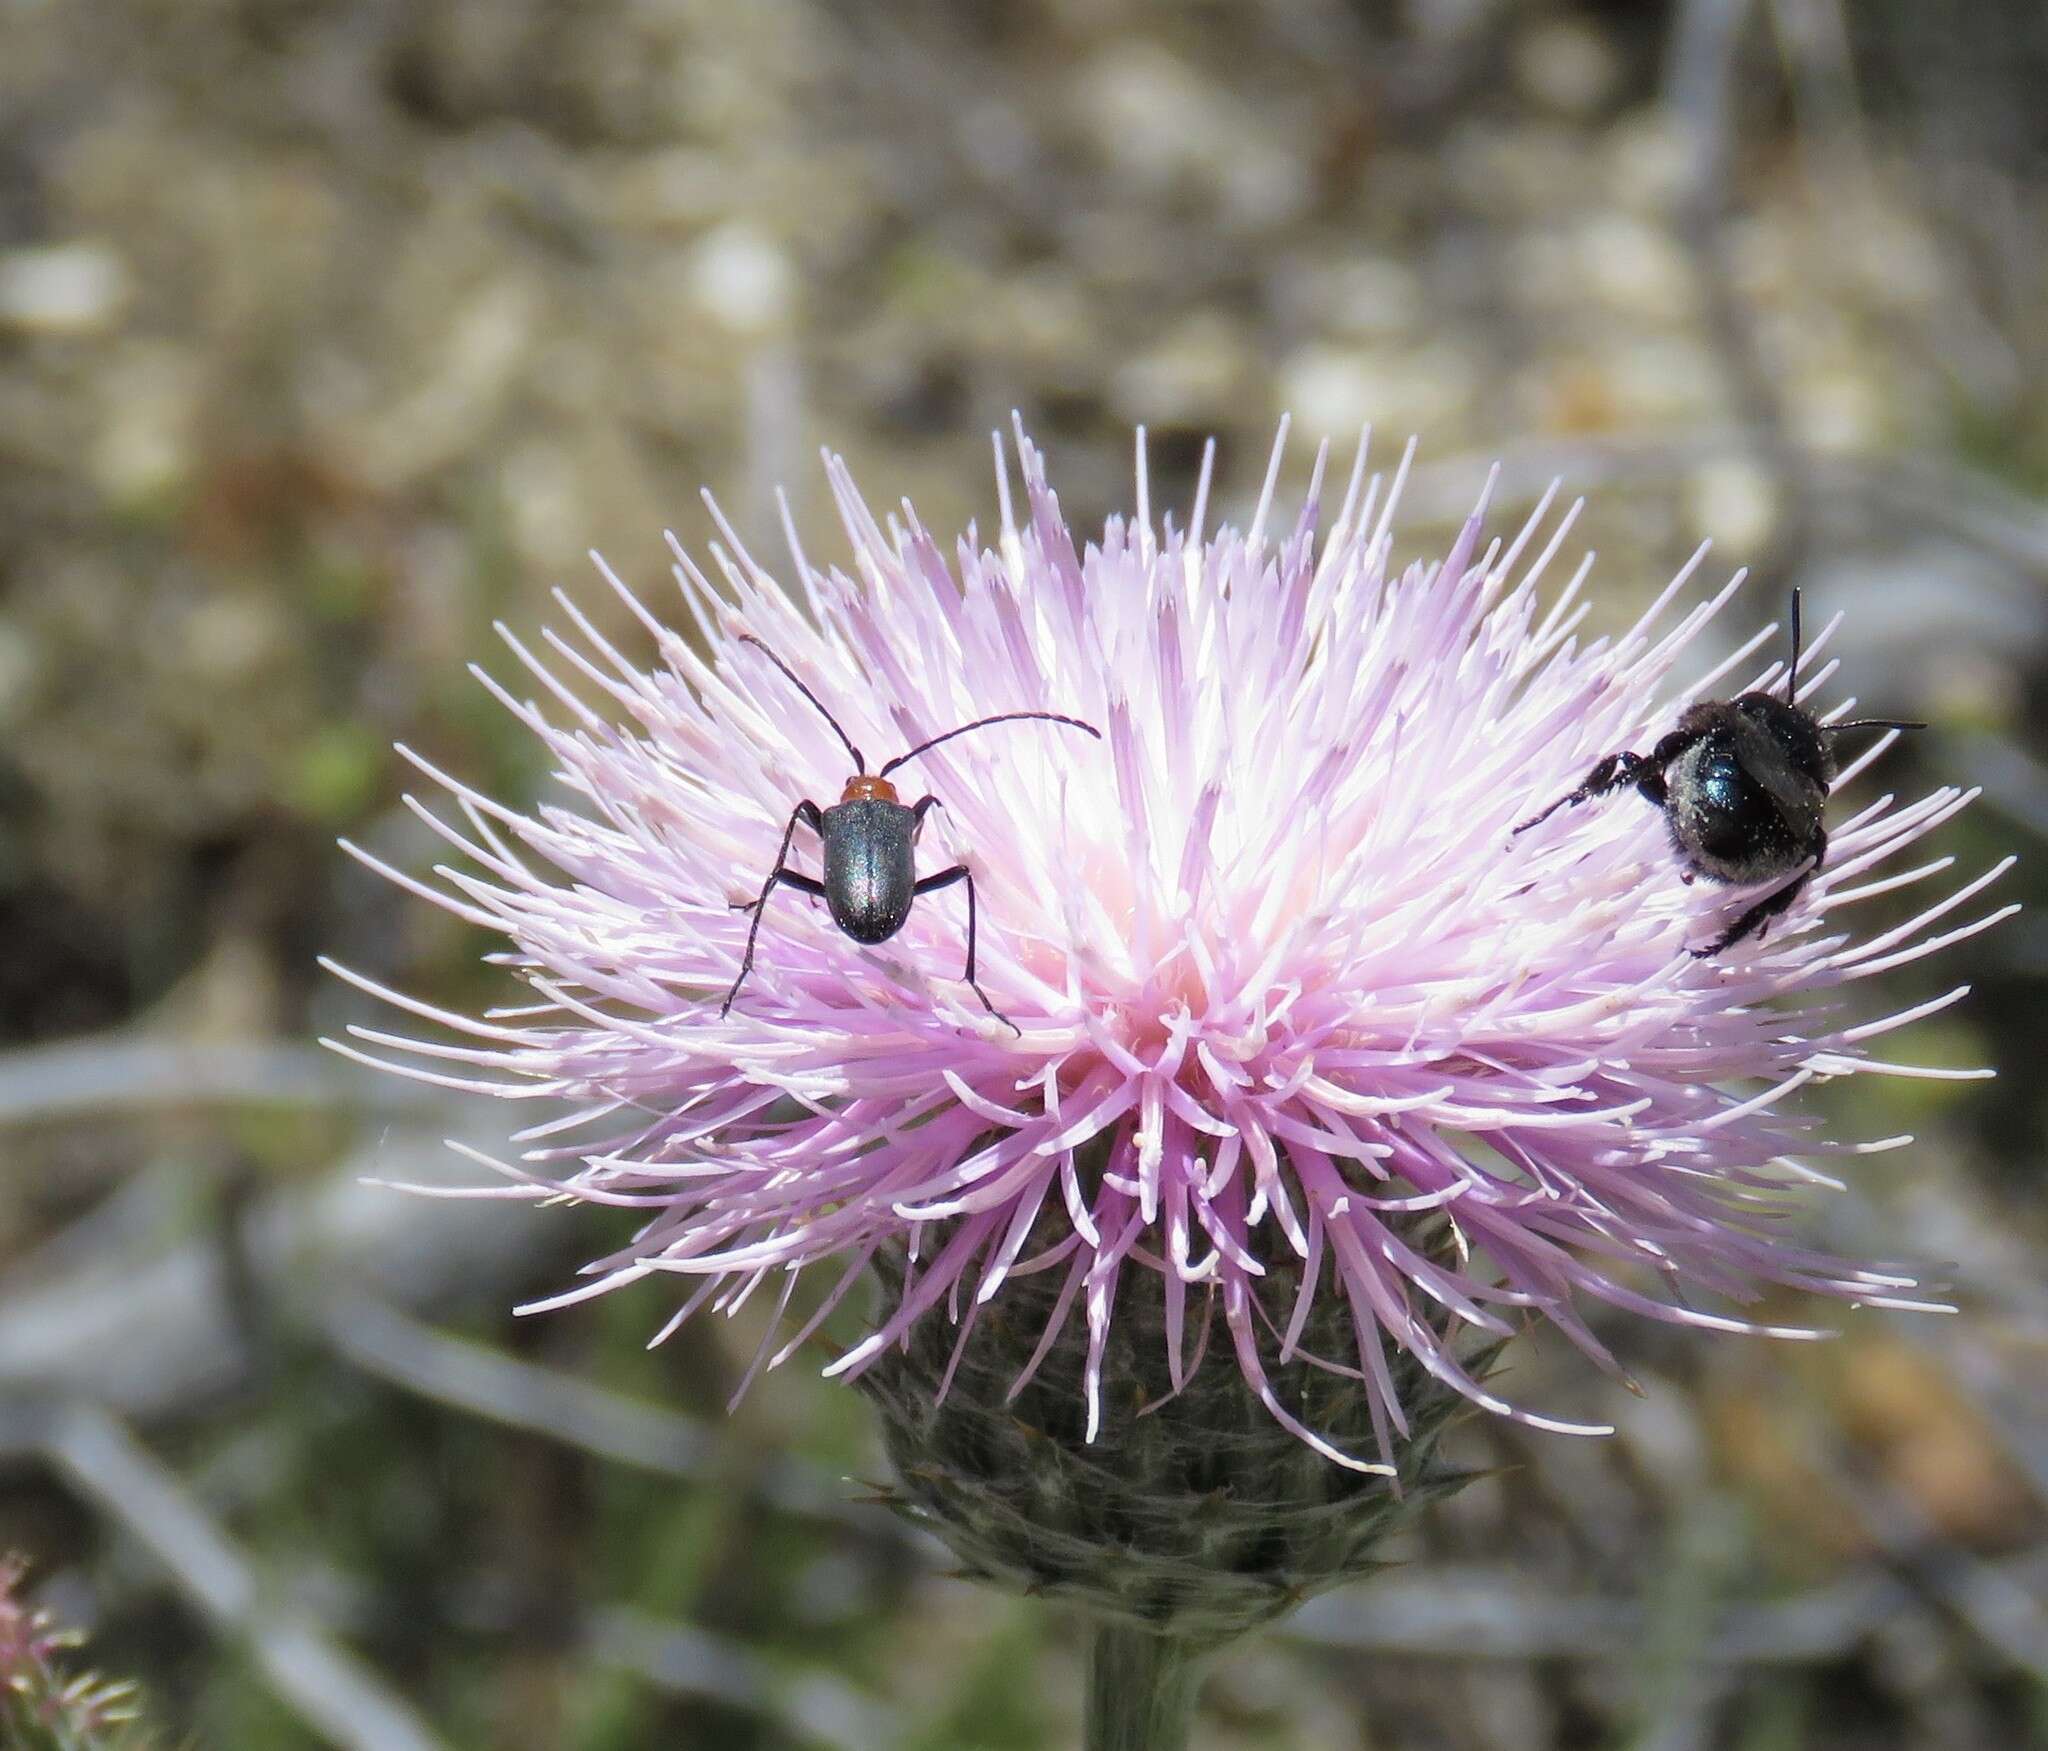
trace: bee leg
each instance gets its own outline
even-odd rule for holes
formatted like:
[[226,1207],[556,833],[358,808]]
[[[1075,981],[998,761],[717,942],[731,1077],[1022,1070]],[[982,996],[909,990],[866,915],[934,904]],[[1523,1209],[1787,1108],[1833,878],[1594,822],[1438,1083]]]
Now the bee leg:
[[1627,750],[1604,758],[1594,766],[1583,782],[1574,790],[1513,829],[1515,835],[1531,829],[1559,810],[1632,786],[1660,807],[1666,800],[1664,768],[1701,738],[1696,732],[1675,731],[1663,737],[1646,757]]
[[1825,848],[1824,844],[1810,863],[1790,881],[1746,910],[1710,944],[1689,951],[1696,959],[1712,958],[1753,935],[1761,942],[1771,921],[1789,909],[1808,885],[1817,871]]
[[1573,791],[1555,801],[1514,828],[1513,833],[1518,835],[1538,825],[1562,808],[1576,805],[1640,781],[1646,764],[1642,757],[1629,750],[1603,758],[1596,764],[1583,782]]

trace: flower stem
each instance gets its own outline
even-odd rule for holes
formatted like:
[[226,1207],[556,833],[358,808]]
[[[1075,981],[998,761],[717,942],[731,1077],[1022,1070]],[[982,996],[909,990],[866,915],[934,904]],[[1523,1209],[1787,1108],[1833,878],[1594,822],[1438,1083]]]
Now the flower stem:
[[1112,1623],[1099,1623],[1094,1630],[1090,1656],[1084,1751],[1185,1751],[1200,1675],[1200,1651],[1189,1641]]

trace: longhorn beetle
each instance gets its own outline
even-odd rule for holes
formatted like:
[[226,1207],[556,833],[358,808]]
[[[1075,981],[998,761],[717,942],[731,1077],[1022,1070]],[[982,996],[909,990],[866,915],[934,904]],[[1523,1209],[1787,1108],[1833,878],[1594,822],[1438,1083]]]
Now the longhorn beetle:
[[1827,849],[1824,804],[1837,771],[1836,739],[1855,729],[1921,729],[1924,723],[1871,719],[1826,725],[1794,699],[1801,648],[1801,596],[1796,588],[1791,595],[1791,654],[1783,700],[1761,691],[1691,705],[1647,756],[1625,751],[1602,758],[1576,789],[1513,829],[1519,835],[1560,810],[1632,785],[1663,810],[1685,883],[1703,875],[1717,883],[1748,884],[1789,876],[1790,880],[1751,906],[1708,945],[1690,952],[1707,959],[1754,935],[1761,939],[1771,921],[1790,907],[1820,867]]
[[[733,910],[753,912],[739,974],[719,1011],[724,1018],[753,965],[756,941],[769,896],[779,883],[826,902],[835,926],[858,943],[873,945],[890,939],[904,925],[915,899],[963,881],[968,892],[965,979],[990,1014],[1021,1034],[1015,1023],[995,1008],[976,980],[976,903],[973,874],[963,863],[918,880],[912,852],[928,811],[943,804],[929,793],[913,806],[902,803],[888,773],[946,740],[993,725],[1024,720],[1048,721],[1080,729],[1100,740],[1100,730],[1078,719],[1043,711],[1007,712],[975,720],[920,743],[885,763],[877,774],[868,775],[864,756],[820,700],[763,641],[742,633],[740,641],[758,648],[820,713],[850,753],[856,769],[837,804],[823,809],[807,798],[797,804],[788,821],[774,865],[755,901],[734,903]],[[823,881],[791,869],[786,861],[798,823],[809,826],[822,840]]]

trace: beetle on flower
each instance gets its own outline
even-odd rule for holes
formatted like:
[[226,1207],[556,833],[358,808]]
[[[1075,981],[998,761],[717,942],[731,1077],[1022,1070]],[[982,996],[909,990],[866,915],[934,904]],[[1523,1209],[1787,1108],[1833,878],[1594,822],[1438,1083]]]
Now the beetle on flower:
[[[864,757],[821,701],[759,640],[743,634],[740,642],[755,645],[818,711],[847,748],[857,772],[845,784],[840,802],[825,810],[806,797],[792,811],[772,867],[755,900],[735,903],[733,908],[753,915],[738,974],[720,1009],[726,1015],[751,969],[767,900],[778,883],[828,903],[835,925],[855,941],[872,946],[888,940],[904,925],[914,900],[964,880],[967,904],[966,962],[963,978],[988,1012],[1021,1036],[1021,1031],[991,1004],[976,979],[976,902],[972,872],[964,862],[920,880],[915,877],[913,851],[928,812],[942,801],[929,793],[912,806],[903,803],[887,775],[943,742],[990,727],[1029,721],[1053,722],[1101,739],[1099,729],[1052,712],[1018,711],[980,718],[928,738],[888,761],[871,776]],[[823,851],[824,879],[808,877],[790,867],[787,856],[800,823],[818,835]]]
[[[1439,563],[1396,570],[1389,557],[1406,458],[1385,490],[1360,451],[1326,527],[1323,456],[1291,528],[1273,525],[1279,448],[1248,527],[1207,529],[1208,465],[1185,526],[1152,518],[1140,439],[1136,511],[1079,546],[1022,432],[1023,516],[1014,513],[999,440],[1000,536],[945,551],[909,510],[883,529],[836,459],[827,466],[859,577],[813,565],[797,544],[777,577],[721,522],[715,581],[677,549],[686,638],[605,571],[662,656],[644,669],[561,596],[580,643],[549,631],[552,665],[507,634],[553,706],[490,687],[544,742],[580,806],[514,810],[425,765],[460,819],[419,811],[467,860],[434,884],[387,874],[512,942],[533,1002],[474,1020],[346,976],[457,1039],[351,1031],[426,1078],[548,1105],[502,1172],[506,1196],[569,1197],[641,1211],[636,1238],[550,1307],[640,1283],[677,1283],[680,1310],[734,1305],[766,1283],[785,1309],[810,1266],[834,1271],[830,1288],[756,1362],[784,1361],[878,1263],[895,1294],[827,1372],[856,1375],[916,1331],[947,1330],[956,1365],[980,1319],[1029,1278],[1050,1285],[1018,1381],[1071,1340],[1093,1440],[1111,1331],[1138,1282],[1155,1296],[1167,1390],[1229,1368],[1279,1425],[1338,1466],[1392,1471],[1411,1418],[1398,1370],[1538,1427],[1578,1428],[1499,1397],[1462,1345],[1547,1319],[1603,1367],[1619,1367],[1583,1313],[1589,1300],[1700,1328],[1800,1333],[1744,1314],[1770,1284],[1876,1306],[1926,1306],[1908,1273],[1827,1257],[1773,1231],[1789,1190],[1830,1183],[1815,1161],[1893,1144],[1820,1137],[1796,1097],[1815,1078],[1906,1068],[1871,1056],[1877,1038],[1962,994],[1853,1026],[1813,999],[1936,950],[2005,914],[1947,925],[2005,866],[1956,886],[1895,928],[1858,935],[1859,902],[1938,877],[1952,860],[1882,869],[1967,804],[1962,790],[1870,802],[1831,825],[1828,856],[1769,935],[1707,963],[1688,954],[1712,902],[1664,876],[1663,827],[1644,810],[1585,811],[1568,835],[1510,837],[1530,808],[1737,674],[1769,630],[1702,674],[1682,667],[1741,579],[1686,607],[1697,556],[1623,636],[1580,642],[1584,565],[1546,602],[1539,591],[1574,522],[1548,495],[1510,538],[1486,540],[1482,502]],[[732,901],[757,886],[794,796],[843,769],[831,732],[738,644],[761,639],[858,742],[916,740],[984,714],[1049,714],[1105,728],[1107,758],[1071,761],[1032,734],[951,741],[924,756],[983,902],[976,1006],[926,971],[957,953],[956,925],[922,908],[887,943],[864,947],[811,907],[791,906],[741,1005],[718,1007],[742,970],[749,926]],[[1370,1417],[1366,1451],[1317,1425],[1294,1381],[1307,1338],[1341,1329],[1347,1348],[1315,1359],[1357,1383]],[[1815,701],[1828,626],[1795,676],[1774,663],[1747,685]],[[1839,787],[1882,755],[1888,734],[1846,764]]]

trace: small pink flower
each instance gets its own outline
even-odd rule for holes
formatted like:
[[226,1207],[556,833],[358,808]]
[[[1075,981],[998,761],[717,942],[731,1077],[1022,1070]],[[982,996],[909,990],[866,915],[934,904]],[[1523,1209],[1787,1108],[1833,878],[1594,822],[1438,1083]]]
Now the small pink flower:
[[135,1689],[130,1683],[107,1683],[88,1672],[65,1673],[61,1662],[83,1639],[73,1631],[58,1629],[47,1611],[23,1603],[27,1567],[20,1558],[0,1558],[0,1746],[44,1744],[84,1747],[135,1718]]
[[[1545,603],[1537,594],[1578,510],[1549,523],[1551,496],[1504,545],[1474,512],[1440,564],[1390,569],[1390,532],[1408,459],[1385,492],[1359,459],[1326,527],[1323,456],[1292,528],[1270,523],[1279,450],[1249,529],[1205,530],[1207,470],[1186,528],[1151,516],[1140,443],[1136,514],[1079,548],[1021,432],[1026,517],[1015,520],[999,443],[1000,538],[946,553],[909,510],[879,526],[836,458],[827,463],[858,577],[792,557],[778,578],[720,521],[719,586],[676,550],[692,644],[599,568],[658,642],[663,667],[631,663],[558,591],[579,642],[546,631],[547,661],[506,635],[544,692],[535,704],[484,681],[546,743],[572,801],[519,813],[426,766],[462,819],[427,817],[464,857],[433,886],[387,868],[393,880],[506,937],[532,1000],[475,1021],[354,980],[467,1043],[350,1030],[427,1080],[545,1104],[501,1195],[574,1198],[641,1211],[638,1235],[549,1308],[655,1277],[688,1291],[663,1336],[702,1304],[729,1309],[765,1285],[785,1306],[807,1266],[840,1273],[815,1314],[756,1361],[785,1361],[887,1247],[912,1259],[900,1300],[826,1372],[853,1375],[922,1319],[972,1323],[1023,1272],[1060,1273],[1055,1324],[1085,1322],[1092,1439],[1101,1358],[1126,1272],[1164,1278],[1170,1374],[1236,1365],[1276,1419],[1338,1463],[1375,1470],[1307,1428],[1270,1385],[1261,1332],[1290,1354],[1315,1297],[1347,1301],[1357,1350],[1325,1359],[1368,1383],[1382,1467],[1406,1426],[1388,1355],[1401,1349],[1479,1405],[1545,1428],[1576,1428],[1509,1406],[1462,1366],[1452,1339],[1546,1317],[1603,1366],[1616,1365],[1580,1312],[1587,1297],[1685,1325],[1803,1335],[1731,1313],[1772,1283],[1893,1308],[1918,1306],[1911,1277],[1825,1256],[1781,1236],[1788,1191],[1831,1182],[1811,1161],[1896,1145],[1823,1139],[1789,1098],[1811,1080],[1880,1069],[1870,1042],[1962,994],[1852,1027],[1827,1002],[1835,987],[1923,956],[2006,915],[1946,926],[2003,864],[1875,937],[1855,933],[1855,902],[1939,875],[1952,860],[1875,873],[1970,800],[1948,787],[1909,803],[1837,801],[1826,867],[1769,935],[1706,961],[1688,954],[1757,893],[1682,884],[1658,812],[1628,795],[1511,832],[1611,751],[1646,747],[1688,701],[1731,694],[1772,628],[1703,673],[1680,665],[1741,580],[1680,611],[1698,556],[1620,640],[1576,640],[1585,564]],[[867,750],[887,754],[989,712],[1056,711],[1102,726],[1103,742],[1024,724],[952,741],[911,768],[943,803],[924,836],[919,871],[965,860],[979,889],[979,978],[1015,1035],[962,982],[965,916],[959,889],[924,898],[892,941],[861,948],[800,894],[774,895],[750,980],[722,1020],[756,895],[796,799],[836,800],[850,761],[826,722],[740,634],[764,640]],[[1268,1265],[1299,1260],[1298,1289],[1267,1293]],[[790,860],[815,874],[817,839],[800,828]],[[1826,687],[1831,664],[1802,670],[1802,699]],[[1845,785],[1884,751],[1886,736],[1848,762]]]

